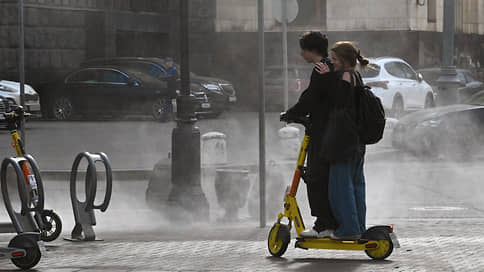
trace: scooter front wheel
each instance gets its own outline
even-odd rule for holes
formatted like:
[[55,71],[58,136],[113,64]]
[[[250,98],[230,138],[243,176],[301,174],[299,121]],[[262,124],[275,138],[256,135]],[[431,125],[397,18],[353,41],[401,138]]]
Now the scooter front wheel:
[[268,236],[268,249],[271,255],[275,256],[276,257],[280,257],[284,254],[287,249],[288,245],[290,241],[290,232],[288,226],[284,224],[276,223],[271,229]]
[[379,246],[377,248],[373,249],[369,249],[365,250],[365,253],[371,258],[375,260],[383,260],[390,256],[393,250],[393,244],[390,238],[387,239],[378,241]]

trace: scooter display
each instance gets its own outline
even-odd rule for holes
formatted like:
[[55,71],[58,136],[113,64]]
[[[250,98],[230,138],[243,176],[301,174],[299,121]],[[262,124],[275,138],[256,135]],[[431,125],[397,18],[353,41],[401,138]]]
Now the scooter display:
[[[364,251],[371,258],[377,260],[383,260],[390,256],[394,248],[400,247],[397,237],[393,230],[393,225],[382,225],[370,227],[358,240],[335,240],[328,238],[305,238],[300,235],[306,228],[303,221],[296,199],[296,195],[300,181],[305,175],[305,165],[307,150],[310,140],[308,133],[310,126],[309,118],[288,118],[287,115],[281,115],[281,121],[286,121],[290,120],[295,123],[302,124],[305,128],[306,132],[300,148],[297,165],[291,186],[287,188],[284,199],[284,211],[278,215],[277,220],[271,229],[268,236],[268,249],[271,255],[278,257],[282,256],[286,251],[291,239],[290,230],[294,224],[297,235],[295,245],[296,248],[307,249],[318,249],[349,250]],[[284,217],[288,222],[283,224]]]

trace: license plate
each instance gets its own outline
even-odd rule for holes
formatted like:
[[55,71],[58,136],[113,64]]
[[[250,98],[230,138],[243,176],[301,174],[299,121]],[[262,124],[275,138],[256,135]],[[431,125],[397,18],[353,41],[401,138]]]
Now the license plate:
[[400,248],[400,245],[398,240],[396,234],[392,232],[393,233],[389,233],[390,238],[393,244],[394,248]]
[[236,100],[237,100],[235,96],[231,96],[230,98],[229,96],[229,102],[236,102]]
[[207,109],[210,108],[211,104],[210,106],[210,103],[202,103],[201,106],[203,109]]

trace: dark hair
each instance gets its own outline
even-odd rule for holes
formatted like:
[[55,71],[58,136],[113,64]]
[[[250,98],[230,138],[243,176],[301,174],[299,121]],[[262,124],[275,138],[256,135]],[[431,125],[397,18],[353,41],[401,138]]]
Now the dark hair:
[[332,51],[341,59],[341,61],[348,65],[352,67],[356,66],[357,61],[360,62],[360,66],[363,68],[367,65],[369,64],[369,60],[361,55],[359,50],[355,47],[353,43],[348,41],[341,41],[334,44],[331,50]]
[[310,32],[306,32],[300,36],[299,41],[299,42],[301,49],[315,52],[319,54],[324,57],[328,57],[328,40],[327,36],[318,31],[308,31]]

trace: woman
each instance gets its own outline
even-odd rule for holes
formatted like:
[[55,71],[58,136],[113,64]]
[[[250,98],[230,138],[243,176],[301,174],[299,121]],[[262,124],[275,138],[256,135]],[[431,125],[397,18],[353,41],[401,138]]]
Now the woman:
[[[359,239],[366,230],[365,178],[363,172],[365,149],[364,145],[356,144],[355,148],[350,152],[345,153],[344,158],[330,162],[329,179],[328,189],[330,206],[333,214],[338,224],[337,228],[329,237],[338,240],[354,240]],[[334,71],[338,73],[340,79],[336,85],[335,89],[328,93],[327,99],[334,108],[343,106],[347,107],[353,118],[357,121],[354,99],[354,93],[356,85],[361,83],[361,77],[356,70],[357,60],[363,69],[369,62],[367,59],[361,56],[359,50],[350,42],[338,42],[331,48],[331,60]],[[327,73],[329,69],[326,64],[317,64],[320,73]]]

